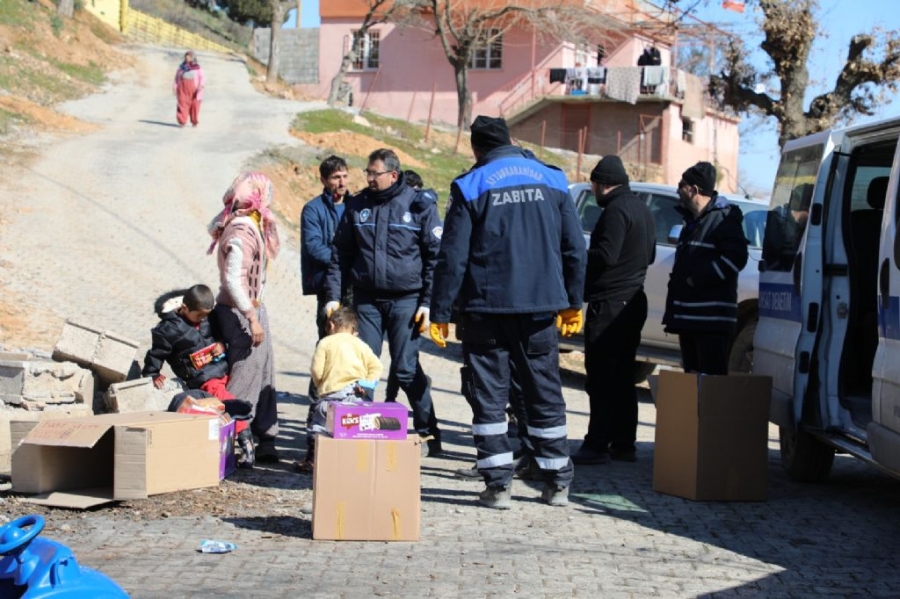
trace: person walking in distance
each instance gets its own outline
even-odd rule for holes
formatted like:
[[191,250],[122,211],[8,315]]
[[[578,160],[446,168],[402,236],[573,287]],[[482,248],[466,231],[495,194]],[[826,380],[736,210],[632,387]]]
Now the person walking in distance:
[[621,159],[613,154],[601,159],[591,173],[592,189],[598,204],[604,209],[591,234],[587,252],[587,265],[585,279],[585,299],[588,303],[585,321],[585,386],[590,402],[590,416],[587,434],[581,447],[571,458],[576,465],[607,463],[610,458],[627,461],[636,460],[636,436],[638,420],[638,398],[634,383],[635,357],[648,311],[647,299],[643,286],[648,265],[655,259],[656,239],[654,218],[645,201],[634,194],[629,187],[629,179]]
[[[541,500],[552,506],[565,506],[575,471],[568,454],[565,405],[560,380],[557,327],[568,337],[581,329],[585,258],[583,232],[569,194],[565,175],[558,169],[539,162],[531,153],[513,146],[504,119],[478,116],[471,126],[471,143],[476,162],[472,170],[454,179],[435,276],[431,336],[438,347],[445,347],[452,307],[457,301],[460,311],[464,365],[461,371],[463,393],[473,410],[473,432],[477,454],[477,466],[486,484],[478,499],[487,508],[510,509],[514,459],[508,435],[506,407],[509,399],[512,371],[521,386],[534,458],[545,481]],[[511,262],[526,266],[510,268]]]
[[743,216],[740,208],[729,203],[715,192],[716,168],[708,162],[700,162],[685,170],[677,187],[681,205],[677,208],[684,217],[684,225],[679,238],[670,279],[663,322],[666,332],[678,335],[684,371],[708,374],[727,374],[729,349],[737,324],[737,295],[738,275],[748,261],[748,242],[743,231]]
[[199,113],[206,81],[203,70],[200,66],[193,51],[189,51],[185,53],[183,62],[179,65],[174,79],[173,90],[177,99],[176,119],[179,127],[184,127],[189,120],[195,128],[199,123]]
[[407,185],[396,153],[389,149],[378,149],[370,154],[365,172],[369,187],[349,200],[334,238],[334,250],[326,278],[326,316],[339,306],[343,289],[350,287],[358,319],[359,337],[379,356],[386,334],[392,365],[398,383],[410,402],[415,430],[427,444],[429,457],[442,454],[441,434],[432,401],[430,380],[423,371],[419,359],[419,336],[428,329],[434,267],[440,243],[441,227],[434,195],[415,190]]

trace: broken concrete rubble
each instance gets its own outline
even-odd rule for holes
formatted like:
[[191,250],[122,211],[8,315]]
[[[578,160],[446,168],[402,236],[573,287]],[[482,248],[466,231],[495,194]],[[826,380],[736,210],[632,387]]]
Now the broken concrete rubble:
[[134,361],[139,344],[118,334],[68,319],[53,351],[53,359],[60,361],[70,361],[93,370],[97,374],[104,385],[125,381],[133,370]]

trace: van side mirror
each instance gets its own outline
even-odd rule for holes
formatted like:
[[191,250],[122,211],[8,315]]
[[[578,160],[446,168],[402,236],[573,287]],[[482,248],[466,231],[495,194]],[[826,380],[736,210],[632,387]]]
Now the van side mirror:
[[683,228],[683,224],[677,224],[673,225],[668,234],[668,242],[672,244],[677,244],[679,238],[681,234]]

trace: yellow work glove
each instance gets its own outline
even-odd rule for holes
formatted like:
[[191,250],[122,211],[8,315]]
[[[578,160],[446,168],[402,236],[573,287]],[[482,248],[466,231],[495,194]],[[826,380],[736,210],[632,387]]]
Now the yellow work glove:
[[446,339],[449,333],[449,328],[447,323],[437,323],[431,322],[429,331],[431,339],[438,347],[442,349],[446,347]]
[[325,304],[324,309],[325,314],[326,318],[329,318],[335,310],[336,310],[341,306],[340,302],[336,301],[330,301]]
[[581,331],[583,326],[583,318],[582,311],[578,309],[567,308],[559,312],[557,318],[556,325],[563,337],[569,337]]
[[429,327],[430,308],[422,306],[418,308],[414,318],[415,322],[419,324],[418,331],[420,334],[424,334]]

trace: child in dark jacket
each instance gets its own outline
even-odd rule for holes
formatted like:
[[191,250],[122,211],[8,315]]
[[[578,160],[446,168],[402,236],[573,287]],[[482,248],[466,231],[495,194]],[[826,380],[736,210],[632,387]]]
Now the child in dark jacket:
[[[162,388],[166,378],[161,371],[164,362],[168,363],[175,375],[183,380],[188,389],[199,389],[221,400],[227,405],[227,401],[237,399],[226,388],[229,370],[223,343],[218,340],[220,336],[215,319],[210,317],[215,304],[214,295],[208,286],[200,284],[187,289],[167,293],[157,299],[154,306],[161,320],[152,330],[152,346],[146,353],[142,376],[152,378],[155,388]],[[236,426],[237,439],[243,453],[238,463],[239,467],[252,468],[254,461],[252,437],[246,420],[238,420]]]

